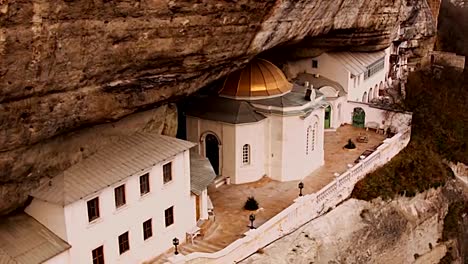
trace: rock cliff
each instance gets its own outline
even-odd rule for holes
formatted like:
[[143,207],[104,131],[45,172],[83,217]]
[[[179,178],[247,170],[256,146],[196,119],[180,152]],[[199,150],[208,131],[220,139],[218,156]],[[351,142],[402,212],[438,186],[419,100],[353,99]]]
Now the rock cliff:
[[[113,1],[99,0],[0,0],[0,214],[5,213],[20,205],[29,189],[42,177],[50,177],[90,154],[88,147],[96,148],[109,141],[105,132],[92,135],[93,129],[104,131],[108,128],[89,128],[104,123],[112,123],[132,114],[157,107],[194,91],[238,68],[260,53],[278,47],[300,57],[325,50],[351,48],[355,50],[378,50],[388,46],[395,35],[398,24],[413,27],[416,33],[410,37],[422,48],[431,47],[440,0],[342,0],[336,1],[314,0],[223,0],[172,1],[164,0]],[[152,119],[158,131],[169,118],[156,113],[157,119]],[[141,122],[142,127],[122,128],[118,133],[123,134],[146,128],[147,123]],[[161,110],[152,110],[159,113],[168,111],[165,105]]]
[[[413,263],[417,264],[438,263],[449,251],[452,256],[453,263],[464,263],[463,234],[460,234],[460,239],[444,239],[444,223],[449,205],[459,201],[466,204],[468,200],[466,185],[453,181],[444,188],[432,189],[413,198],[400,198],[387,202],[376,200],[372,202],[350,199],[327,214],[307,224],[295,232],[266,247],[241,263],[249,264],[292,263],[298,264],[319,263],[337,264],[342,263]],[[465,226],[468,216],[465,216]]]

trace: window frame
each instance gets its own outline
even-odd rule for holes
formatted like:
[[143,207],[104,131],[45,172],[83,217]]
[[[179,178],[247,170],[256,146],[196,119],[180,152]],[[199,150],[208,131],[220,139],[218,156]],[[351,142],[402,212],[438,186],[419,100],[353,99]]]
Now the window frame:
[[318,60],[314,59],[312,59],[312,68],[314,69],[318,68]]
[[[139,177],[140,195],[141,196],[143,196],[151,192],[150,181],[150,174],[149,172],[144,174]],[[146,183],[144,183],[143,184],[142,179],[146,179]],[[146,189],[144,190],[143,191],[143,186],[146,186]]]
[[[173,181],[173,170],[172,161],[171,161],[162,165],[163,182],[163,184],[167,184]],[[166,166],[168,166],[171,168],[167,171],[169,171],[169,179],[166,179],[166,169],[165,171]]]
[[[167,228],[173,225],[174,225],[175,221],[174,210],[174,206],[172,206],[166,209],[165,208],[164,215],[165,213],[164,217],[165,221],[164,219],[165,227]],[[169,218],[171,222],[169,223],[168,224],[168,220]],[[170,215],[169,213],[170,211]]]
[[[125,184],[123,184],[119,186],[114,188],[114,200],[116,209],[120,208],[126,205],[126,191]],[[117,192],[121,190],[122,190],[121,193],[119,193]],[[117,199],[120,198],[120,200]],[[122,203],[117,203],[120,202]],[[120,195],[122,196],[119,196]]]
[[149,219],[143,222],[143,240],[146,240],[152,237],[153,237],[152,220],[152,218]]
[[[100,196],[98,196],[91,199],[87,200],[86,204],[87,206],[87,210],[88,222],[91,223],[95,221],[100,218],[99,197]],[[90,212],[90,203],[94,201],[96,201],[95,203],[95,207],[93,211],[94,211],[95,215],[94,217],[91,217]]]
[[[103,264],[105,263],[104,256],[104,246],[102,245],[92,250],[92,263],[95,264]],[[100,252],[100,256],[99,254]]]
[[118,236],[119,254],[120,255],[121,255],[130,250],[129,235],[129,231],[127,231]]
[[250,165],[251,163],[251,149],[250,144],[244,144],[242,147],[242,165]]

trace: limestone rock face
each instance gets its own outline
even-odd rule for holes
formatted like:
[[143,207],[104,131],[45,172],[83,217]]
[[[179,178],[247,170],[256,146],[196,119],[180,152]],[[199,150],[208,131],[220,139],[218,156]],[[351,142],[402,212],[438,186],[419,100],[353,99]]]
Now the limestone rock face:
[[[348,200],[327,214],[307,224],[298,230],[268,246],[260,254],[255,254],[241,263],[249,264],[292,263],[296,264],[321,263],[333,264],[344,263],[419,263],[437,263],[446,253],[448,247],[461,248],[465,245],[457,245],[457,241],[453,240],[441,242],[444,220],[449,204],[463,195],[462,184],[456,187],[451,186],[428,191],[413,198],[399,198],[389,202],[375,201],[371,203],[353,199]],[[459,257],[455,263],[463,263]],[[468,196],[464,195],[464,201],[468,201]]]
[[423,42],[431,39],[435,32],[435,18],[441,0],[341,0],[337,1],[321,0],[238,0],[232,1],[206,0],[192,1],[144,0],[138,1],[40,0],[28,1],[0,0],[0,185],[1,213],[18,205],[15,193],[24,198],[25,185],[18,189],[7,187],[12,184],[19,187],[27,178],[36,180],[66,167],[77,161],[69,156],[50,161],[31,156],[38,153],[61,152],[71,136],[66,134],[74,133],[83,128],[116,121],[133,113],[152,108],[177,97],[186,95],[240,67],[260,53],[278,46],[290,46],[305,55],[312,49],[324,50],[351,47],[361,50],[377,50],[388,46],[400,23],[417,27],[416,41]]

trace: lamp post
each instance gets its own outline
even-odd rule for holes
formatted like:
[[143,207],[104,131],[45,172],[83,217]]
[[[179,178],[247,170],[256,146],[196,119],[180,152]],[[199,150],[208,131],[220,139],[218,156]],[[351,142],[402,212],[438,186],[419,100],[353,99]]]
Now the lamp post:
[[302,191],[302,190],[304,187],[304,183],[301,181],[298,185],[299,191],[300,189],[299,196],[303,196]]
[[255,220],[255,216],[254,214],[250,214],[249,216],[250,224],[250,229],[255,229],[255,226],[254,228],[253,223]]
[[175,250],[174,254],[177,255],[179,254],[178,250],[179,240],[176,238],[173,239],[173,244],[175,248]]

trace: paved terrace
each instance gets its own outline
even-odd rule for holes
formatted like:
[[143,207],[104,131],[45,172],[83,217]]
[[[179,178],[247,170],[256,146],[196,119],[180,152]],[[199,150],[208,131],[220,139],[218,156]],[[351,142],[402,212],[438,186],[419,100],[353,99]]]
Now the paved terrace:
[[[203,238],[196,238],[193,245],[187,243],[181,246],[181,254],[188,254],[192,252],[214,252],[222,249],[243,236],[248,229],[250,212],[242,208],[248,196],[254,196],[261,208],[257,211],[254,226],[259,226],[292,204],[299,194],[298,181],[288,182],[280,182],[264,178],[259,181],[251,183],[236,185],[224,185],[217,188],[212,186],[207,190],[213,203],[216,219],[214,232]],[[366,132],[365,129],[356,128],[346,124],[335,131],[325,132],[325,165],[305,178],[303,193],[308,194],[316,192],[335,179],[334,173],[342,174],[348,169],[347,165],[353,163],[365,150],[375,148],[384,141],[385,136],[370,130]],[[358,143],[356,139],[361,132],[367,133],[369,139],[368,143]],[[342,149],[350,137],[356,145],[356,149],[352,150]],[[172,254],[172,249],[164,257]]]

